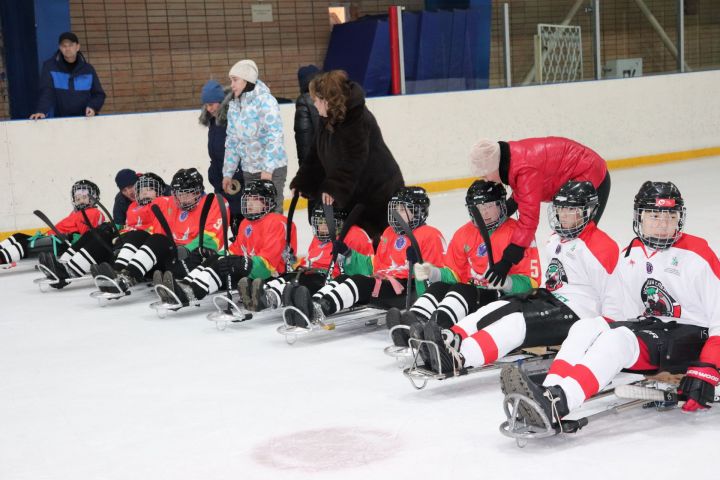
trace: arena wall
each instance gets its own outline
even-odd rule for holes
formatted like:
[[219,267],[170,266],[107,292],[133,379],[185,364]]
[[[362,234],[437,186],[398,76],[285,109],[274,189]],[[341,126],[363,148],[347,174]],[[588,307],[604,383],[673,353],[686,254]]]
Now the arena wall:
[[[679,160],[720,154],[720,97],[715,89],[720,82],[720,71],[703,72],[556,85],[370,99],[368,104],[380,123],[385,139],[401,166],[407,183],[426,183],[434,191],[464,186],[468,181],[467,151],[478,138],[514,139],[553,135],[570,137],[591,147],[608,160],[612,167],[625,167],[637,164]],[[154,171],[168,180],[178,168],[196,166],[205,176],[208,163],[206,129],[197,123],[198,111],[168,111],[163,112],[35,121],[13,121],[0,123],[0,206],[0,233],[42,226],[31,211],[41,208],[51,219],[60,219],[70,211],[70,186],[76,179],[89,178],[100,185],[102,202],[111,209],[116,189],[113,179],[117,170],[128,167],[141,171]],[[293,132],[294,105],[282,105],[281,109],[285,128],[285,141],[290,160],[289,179],[295,174],[297,164]]]

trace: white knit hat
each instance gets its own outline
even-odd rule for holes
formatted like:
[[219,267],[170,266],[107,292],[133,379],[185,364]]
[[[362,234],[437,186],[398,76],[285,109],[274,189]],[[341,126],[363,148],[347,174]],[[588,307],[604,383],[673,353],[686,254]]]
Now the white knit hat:
[[498,141],[485,140],[481,140],[474,144],[471,150],[469,158],[471,171],[476,177],[482,177],[499,169],[500,159],[500,147]]
[[245,59],[236,63],[230,70],[229,75],[230,77],[235,76],[254,84],[257,83],[258,75],[258,68],[255,62],[249,59]]

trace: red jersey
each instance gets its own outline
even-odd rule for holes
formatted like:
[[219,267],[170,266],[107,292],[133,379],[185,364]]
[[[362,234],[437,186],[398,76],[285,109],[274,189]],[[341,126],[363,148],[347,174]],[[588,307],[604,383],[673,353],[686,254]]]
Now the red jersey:
[[[394,232],[391,227],[387,227],[382,235],[375,255],[373,259],[373,270],[375,274],[382,274],[405,280],[408,276],[408,268],[406,256],[406,251],[410,244],[409,239],[404,235],[399,235]],[[445,251],[445,241],[440,230],[424,224],[412,231],[419,245],[424,262],[430,263],[438,267],[442,267],[444,263],[443,258]]]
[[[313,237],[306,257],[300,262],[300,266],[310,269],[327,270],[331,260],[332,246],[332,242],[321,242],[317,237]],[[354,251],[366,256],[372,256],[373,252],[372,240],[362,228],[353,225],[348,232],[345,241],[348,247]],[[336,263],[333,273],[333,278],[341,274],[340,269],[338,264]]]
[[[166,219],[171,230],[176,245],[184,246],[191,251],[199,246],[199,223],[202,210],[205,203],[208,199],[208,195],[203,195],[196,207],[189,211],[180,209],[172,196],[157,197],[152,203],[159,206]],[[203,247],[220,251],[224,238],[220,209],[214,197],[206,219],[204,231]],[[166,234],[158,219],[154,218],[150,232],[159,234]]]
[[[64,234],[76,233],[83,234],[89,231],[90,229],[81,211],[75,210],[55,225],[58,230],[59,231]],[[102,212],[98,208],[94,207],[92,208],[86,208],[84,212],[93,228],[97,227],[103,223],[108,221]]]
[[[488,267],[488,261],[487,248],[477,228],[472,222],[468,222],[455,232],[445,256],[445,266],[451,269],[458,278],[458,283],[473,283],[482,285],[488,283],[483,279]],[[530,247],[526,249],[522,260],[510,269],[509,274],[525,275],[533,281],[533,287],[539,286],[541,282],[541,273],[539,253],[537,248],[533,242]],[[499,259],[498,257],[505,250],[518,226],[517,220],[509,218],[490,234],[490,239],[494,258]]]
[[[271,212],[257,220],[244,219],[240,225],[237,236],[229,248],[230,253],[253,258],[261,258],[266,268],[272,276],[285,273],[286,267],[282,256],[285,246],[287,223],[287,218],[282,214]],[[291,246],[293,250],[297,251],[297,232],[293,223],[291,234]]]
[[151,203],[143,206],[140,206],[137,202],[133,201],[128,208],[127,212],[126,223],[120,231],[120,233],[124,233],[135,230],[148,230],[157,219],[151,210]]
[[508,176],[508,184],[513,190],[513,197],[518,205],[519,216],[518,220],[520,228],[516,229],[511,239],[512,243],[526,248],[533,241],[539,220],[541,202],[550,202],[559,189],[569,180],[590,181],[596,189],[603,180],[607,172],[606,161],[591,149],[567,138],[555,137],[544,138],[533,138],[508,142],[510,153],[510,162]]

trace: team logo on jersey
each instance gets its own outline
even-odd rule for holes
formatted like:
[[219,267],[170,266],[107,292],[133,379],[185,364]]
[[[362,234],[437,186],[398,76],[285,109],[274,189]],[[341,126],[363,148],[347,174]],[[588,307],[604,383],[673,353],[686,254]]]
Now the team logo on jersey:
[[553,258],[547,268],[546,273],[546,289],[549,291],[555,291],[561,288],[568,280],[566,273],[562,264],[557,258]]
[[485,243],[483,243],[478,246],[477,251],[476,253],[478,257],[482,257],[487,255],[487,247]]
[[180,213],[179,217],[179,221],[183,222],[184,221],[188,218],[189,214],[189,212],[184,210]]
[[641,291],[641,298],[645,306],[645,315],[650,316],[663,316],[667,317],[680,318],[681,314],[681,307],[670,295],[660,281],[651,278],[646,280]]
[[252,227],[251,225],[247,225],[244,231],[245,237],[249,238],[251,236],[252,232]]
[[654,269],[652,264],[650,262],[646,262],[646,270],[648,274],[652,274],[653,270]]
[[405,237],[406,236],[398,236],[398,237],[395,242],[394,247],[397,250],[402,250],[406,245],[407,241]]

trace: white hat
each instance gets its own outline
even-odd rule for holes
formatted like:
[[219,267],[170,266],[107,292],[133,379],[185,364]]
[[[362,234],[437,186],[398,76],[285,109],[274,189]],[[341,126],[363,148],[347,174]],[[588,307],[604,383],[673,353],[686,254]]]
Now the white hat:
[[257,83],[258,75],[258,68],[254,61],[247,59],[237,62],[230,70],[229,75],[230,77],[235,76],[254,84]]
[[469,156],[471,171],[475,176],[482,177],[499,169],[500,159],[500,147],[498,141],[485,140],[481,140],[473,145]]

